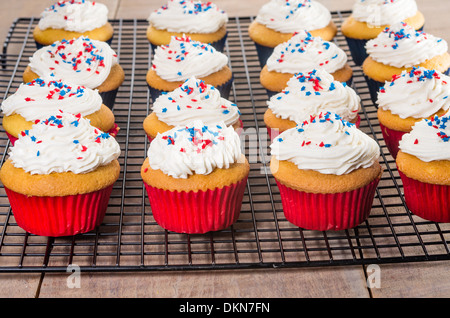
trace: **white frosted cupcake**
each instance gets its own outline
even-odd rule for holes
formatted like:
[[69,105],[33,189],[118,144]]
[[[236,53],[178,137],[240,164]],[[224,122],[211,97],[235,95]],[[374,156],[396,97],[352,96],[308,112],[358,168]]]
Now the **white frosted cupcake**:
[[347,41],[354,61],[356,65],[361,65],[367,57],[365,46],[368,41],[377,37],[385,28],[400,22],[405,22],[417,30],[422,30],[425,20],[423,14],[419,11],[415,0],[393,0],[389,1],[383,0],[356,0],[353,7],[351,16],[346,19],[343,24],[341,29]]
[[312,72],[306,73],[299,73],[293,76],[288,82],[287,86],[282,92],[272,96],[267,103],[268,107],[264,115],[264,121],[268,129],[272,139],[281,133],[302,123],[310,118],[329,111],[338,115],[343,119],[354,124],[359,128],[360,118],[358,114],[360,107],[360,98],[353,89],[345,84],[335,80],[332,75],[323,70],[313,70]]
[[367,219],[371,210],[376,188],[382,173],[382,169],[379,163],[380,152],[377,142],[361,131],[355,125],[341,119],[338,115],[328,112],[313,117],[294,128],[288,130],[279,135],[270,146],[272,156],[270,168],[279,188],[284,213],[287,220],[295,225],[306,229],[323,231],[330,230],[343,230],[355,227]]
[[25,230],[36,235],[51,236],[65,236],[88,232],[100,225],[106,212],[112,188],[120,173],[118,158],[120,154],[120,146],[114,138],[90,125],[88,120],[80,116],[61,112],[36,124],[19,136],[14,146],[10,148],[9,157],[0,169],[0,179],[8,196],[17,224]]
[[33,31],[33,35],[38,49],[44,46],[50,45],[57,41],[85,36],[95,40],[104,41],[110,44],[112,40],[114,32],[112,25],[108,21],[108,7],[101,3],[81,0],[59,1],[44,10],[41,14],[38,24]]
[[294,75],[298,73],[307,73],[315,69],[323,69],[333,75],[334,79],[343,82],[351,84],[353,72],[347,61],[347,54],[335,44],[331,42],[325,41],[318,37],[313,37],[309,32],[301,31],[285,42],[276,46],[273,52],[267,61],[260,74],[260,81],[262,85],[268,91],[269,96],[277,92],[281,92],[286,86],[289,79]]
[[169,44],[157,47],[152,63],[152,67],[147,72],[146,80],[153,100],[156,100],[160,96],[162,92],[170,92],[181,86],[184,82],[194,76],[219,90],[221,94],[224,98],[228,98],[230,91],[233,78],[233,75],[228,65],[229,61],[226,55],[216,50],[211,46],[198,41],[194,41],[190,37],[186,36],[179,37],[173,36]]
[[124,79],[125,75],[123,70],[118,61],[116,53],[107,43],[100,41],[90,39],[86,37],[80,37],[75,39],[58,41],[50,45],[37,50],[32,56],[28,65],[24,72],[23,77],[24,82],[27,83],[37,78],[52,74],[56,78],[92,89],[97,89],[101,95],[105,105],[111,108],[113,107],[117,92]]
[[223,51],[227,35],[227,28],[228,16],[225,11],[216,6],[213,2],[191,1],[193,0],[169,0],[167,4],[152,12],[148,18],[149,24],[147,31],[147,37],[151,44],[153,50],[160,45],[168,45],[172,36],[180,36],[187,35],[192,39],[200,42],[209,44],[219,51]]
[[103,104],[102,99],[97,91],[78,85],[74,85],[56,79],[52,76],[44,76],[26,84],[21,84],[15,93],[4,100],[1,105],[1,109],[3,113],[3,120],[2,124],[13,146],[15,141],[23,131],[31,129],[32,125],[61,112],[66,112],[80,115],[87,118],[91,123],[95,127],[114,136],[116,135],[119,129],[115,121],[115,117],[111,110]]
[[227,126],[232,126],[238,133],[242,128],[242,121],[240,118],[240,112],[237,105],[226,99],[221,96],[219,91],[214,87],[205,83],[205,82],[192,77],[181,86],[173,91],[158,97],[152,105],[152,113],[144,119],[143,127],[150,140],[154,139],[158,133],[162,133],[171,129],[177,126],[183,126],[197,119],[201,120],[207,125],[222,122]]
[[326,41],[331,41],[337,33],[337,28],[332,19],[331,14],[327,8],[317,1],[305,0],[271,0],[261,7],[254,21],[250,24],[248,32],[250,37],[256,46],[261,67],[263,67],[276,46],[287,41],[297,32],[308,31],[314,36],[319,37]]
[[210,125],[205,125],[200,119],[186,125],[178,126],[157,136],[150,145],[148,155],[141,168],[141,173],[148,195],[152,212],[156,222],[168,230],[181,233],[201,233],[222,230],[232,225],[238,219],[244,194],[250,167],[241,150],[240,137],[232,127],[227,127],[223,122]]

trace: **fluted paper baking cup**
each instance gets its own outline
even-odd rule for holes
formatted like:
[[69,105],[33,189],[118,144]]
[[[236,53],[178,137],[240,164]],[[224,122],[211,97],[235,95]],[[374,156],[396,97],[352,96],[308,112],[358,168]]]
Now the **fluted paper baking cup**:
[[43,236],[57,237],[74,235],[84,233],[91,231],[101,224],[104,218],[113,186],[113,185],[101,190],[85,194],[49,197],[29,196],[15,192],[5,187],[6,192],[16,221],[19,227],[30,233]]
[[161,227],[172,232],[194,234],[201,234],[209,232],[222,230],[230,226],[237,221],[239,217],[247,179],[246,178],[232,185],[212,190],[194,192],[174,191],[165,190],[156,188],[149,185],[144,182],[149,199],[154,219]]
[[394,159],[396,158],[399,150],[399,143],[403,136],[406,132],[397,131],[389,128],[380,123],[380,127],[382,132],[383,138],[390,153]]
[[99,93],[102,98],[103,104],[108,107],[108,108],[113,109],[115,102],[116,97],[118,92],[118,88],[110,91],[104,92]]
[[366,58],[368,57],[365,46],[367,42],[367,40],[357,39],[346,37],[346,40],[349,47],[352,58],[354,62],[357,66],[361,66]]
[[263,68],[265,65],[269,57],[270,57],[274,50],[274,47],[269,47],[261,45],[255,42],[254,42],[256,49],[257,53],[261,68]]
[[442,223],[450,223],[450,186],[425,183],[408,177],[399,170],[399,174],[403,183],[405,201],[408,208],[412,213],[426,220]]
[[276,180],[280,193],[284,215],[289,222],[297,226],[305,229],[323,231],[338,231],[353,228],[365,221],[369,217],[376,189],[379,182],[379,177],[366,186],[349,192],[324,194],[308,193],[290,188],[282,184]]

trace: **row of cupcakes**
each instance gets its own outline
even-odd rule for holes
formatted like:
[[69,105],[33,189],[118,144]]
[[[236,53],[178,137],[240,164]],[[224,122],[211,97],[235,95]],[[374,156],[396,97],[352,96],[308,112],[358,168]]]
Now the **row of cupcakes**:
[[[356,1],[351,15],[342,26],[342,32],[346,37],[353,58],[357,65],[361,65],[368,84],[372,100],[378,108],[378,117],[384,138],[390,152],[396,160],[405,188],[405,198],[410,210],[421,217],[438,222],[450,222],[450,213],[446,204],[449,186],[447,166],[449,157],[446,150],[448,142],[447,126],[449,102],[448,72],[450,65],[447,42],[442,39],[423,32],[424,17],[413,0],[375,1]],[[295,28],[283,38],[282,30],[294,25],[293,21],[305,21],[302,12],[316,12],[318,21],[322,21],[322,28],[308,28],[309,33],[330,31],[334,25],[318,18],[329,16],[320,4],[310,1],[292,1],[280,2],[272,1],[261,9],[260,13],[249,29],[250,37],[255,41],[260,59],[266,57],[266,67],[277,48],[284,47],[275,59],[280,64],[286,60],[294,60],[288,54],[300,56],[301,51],[295,51],[295,46],[286,44],[296,36],[296,32],[304,32]],[[306,107],[304,101],[305,96],[317,96],[324,93],[318,89],[308,92],[304,74],[290,79],[290,85],[279,95],[269,101],[269,108],[264,119],[271,124],[277,122],[279,127],[292,126],[296,124],[293,119],[300,114],[294,114],[296,108],[302,109]],[[262,33],[266,39],[273,39],[272,45],[258,43],[258,38]],[[301,78],[301,87],[308,95],[299,94],[297,82]],[[272,109],[279,111],[278,116],[273,116]],[[295,101],[301,101],[301,106],[294,107]],[[426,197],[420,195],[421,191],[427,191]],[[275,46],[276,41],[286,41]],[[274,32],[275,24],[278,29]],[[420,133],[425,134],[418,138]],[[261,83],[265,84],[263,77]]]
[[[110,24],[105,22],[106,11],[104,5],[87,1],[60,1],[43,12],[41,20],[34,33],[38,49],[33,55],[23,75],[24,82],[16,92],[3,101],[2,108],[4,115],[3,125],[13,145],[10,150],[8,159],[0,171],[0,177],[7,193],[16,220],[19,226],[34,234],[52,236],[67,236],[90,231],[100,224],[104,218],[112,188],[120,173],[119,157],[120,147],[114,137],[118,130],[112,111],[115,95],[124,78],[124,72],[117,60],[117,56],[109,45],[112,38],[97,38],[98,33],[104,35]],[[239,138],[234,129],[227,127],[228,121],[206,126],[203,122],[197,120],[186,126],[173,125],[186,131],[174,133],[174,138],[184,135],[188,142],[182,149],[187,157],[176,163],[187,165],[189,159],[196,175],[206,174],[214,186],[221,174],[224,183],[229,181],[228,171],[240,171],[239,187],[227,186],[229,195],[221,186],[206,192],[212,196],[207,203],[217,202],[215,209],[206,209],[205,220],[198,220],[199,208],[204,202],[197,202],[199,206],[192,211],[197,215],[186,217],[200,223],[200,227],[186,228],[187,223],[178,229],[168,224],[170,229],[182,232],[204,232],[229,226],[239,214],[248,173],[248,165],[240,153]],[[191,56],[202,56],[214,64],[219,57],[218,65],[224,66],[229,62],[224,54],[219,55],[212,46],[192,41],[182,34],[181,37],[171,36],[179,53],[188,44]],[[191,82],[200,92],[207,91],[205,98],[224,100],[218,89],[194,78]],[[242,125],[236,105],[226,101],[226,106],[221,105],[220,114],[230,113],[230,119]],[[157,194],[158,200],[155,204],[148,182],[146,182],[155,218],[159,223],[164,224],[156,204],[163,202],[163,195]],[[194,204],[190,191],[186,191],[188,199],[183,209],[174,210],[189,214],[187,207]],[[168,178],[185,179],[193,172],[189,170],[181,175],[168,173]],[[185,82],[178,80],[174,86],[159,88],[159,93],[163,94]],[[219,161],[211,164],[206,158],[208,151]],[[212,7],[207,4],[194,9],[205,13]],[[221,219],[209,222],[211,210]],[[196,180],[186,182],[195,188],[200,186]],[[218,149],[208,150],[212,145],[223,147],[222,154]],[[82,31],[95,26],[99,27],[88,33]],[[236,160],[241,161],[238,170],[234,164]],[[235,146],[231,150],[229,146],[233,138]],[[230,170],[220,173],[216,167]],[[181,206],[181,200],[169,199]],[[204,162],[204,169],[198,161],[200,157]],[[149,169],[143,169],[143,180]],[[167,159],[155,162],[168,164]],[[229,92],[231,80],[227,79]],[[210,116],[206,107],[206,119]],[[163,208],[164,213],[173,211]],[[206,65],[199,59],[199,65]],[[156,92],[151,95],[156,100]],[[156,154],[162,155],[160,148]],[[180,0],[177,6],[184,5]],[[213,169],[216,173],[209,175]],[[161,182],[167,186],[171,183]]]
[[147,35],[153,55],[152,65],[147,74],[146,78],[153,101],[151,114],[144,120],[143,127],[150,141],[147,158],[141,168],[141,175],[146,188],[153,215],[157,223],[166,229],[181,233],[202,233],[224,229],[235,223],[239,217],[247,183],[250,167],[249,162],[243,154],[239,135],[243,128],[240,111],[237,105],[228,100],[233,80],[228,57],[223,52],[227,36],[226,24],[228,20],[227,14],[211,2],[189,1],[170,1],[150,14]]
[[119,177],[121,168],[118,160],[121,153],[120,145],[115,138],[119,130],[112,110],[117,92],[125,77],[124,71],[118,62],[117,55],[109,45],[113,36],[113,29],[107,18],[108,11],[106,6],[100,3],[73,0],[58,2],[43,11],[40,20],[33,33],[37,48],[23,74],[23,82],[14,93],[2,101],[3,127],[11,142],[7,159],[0,170],[0,179],[5,189],[17,224],[28,232],[39,235],[58,237],[88,232],[100,225],[105,216],[114,184]]

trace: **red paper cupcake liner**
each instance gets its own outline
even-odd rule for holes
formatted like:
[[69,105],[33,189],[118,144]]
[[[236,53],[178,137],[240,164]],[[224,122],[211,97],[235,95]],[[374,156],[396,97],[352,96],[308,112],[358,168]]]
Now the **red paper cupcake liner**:
[[450,223],[450,186],[431,184],[422,182],[408,177],[399,170],[399,174],[403,183],[405,201],[408,208],[412,213],[426,220],[441,223]]
[[[114,127],[106,133],[109,133],[111,136],[116,137],[120,129],[116,123],[114,123]],[[15,141],[19,139],[16,137],[15,137],[7,132],[6,133],[6,134],[10,141],[12,147],[13,146],[14,146]]]
[[114,122],[114,127],[107,132],[108,133],[113,137],[116,137],[119,131],[120,131],[120,127],[115,123]]
[[[274,141],[276,137],[282,133],[279,129],[275,128],[273,129],[266,126],[266,127],[268,131],[269,137],[272,143]],[[360,127],[361,119],[360,115],[357,115],[357,119],[355,123],[356,127],[358,128]]]
[[[240,134],[242,133],[244,128],[243,129],[244,125],[243,127],[243,122],[240,118],[239,120],[240,124],[239,128],[236,128],[235,130],[237,134],[238,132],[238,135],[242,135]],[[147,134],[148,141],[151,143],[152,142],[154,138]]]
[[212,190],[202,191],[179,192],[160,189],[150,186],[144,182],[148,195],[153,215],[156,222],[162,227],[167,230],[179,233],[196,234],[201,234],[213,231],[218,231],[227,228],[237,221],[239,217],[247,180],[246,178],[236,183],[225,187]]
[[113,185],[101,190],[85,194],[65,196],[46,197],[29,196],[15,192],[5,187],[6,192],[16,221],[19,227],[30,233],[43,236],[57,237],[74,235],[88,232],[94,229],[101,224],[106,212]]
[[354,228],[366,220],[369,216],[379,179],[379,177],[366,186],[348,192],[328,194],[320,194],[303,192],[287,187],[276,180],[280,193],[284,214],[287,220],[291,223],[299,227],[310,230],[327,231],[336,231]]
[[399,142],[402,138],[405,133],[406,135],[406,132],[404,132],[393,130],[387,127],[386,127],[380,123],[380,126],[382,133],[384,139],[387,147],[390,153],[394,159],[396,158],[399,150]]
[[18,138],[12,135],[7,132],[6,133],[6,134],[10,141],[12,147],[13,146],[14,146],[15,141],[19,140],[18,139]]

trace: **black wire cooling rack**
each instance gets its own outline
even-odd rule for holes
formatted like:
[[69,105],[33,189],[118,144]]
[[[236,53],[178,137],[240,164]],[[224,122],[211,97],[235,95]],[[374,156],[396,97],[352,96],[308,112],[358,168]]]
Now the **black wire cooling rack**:
[[[151,100],[144,77],[151,64],[150,46],[146,38],[147,21],[127,19],[111,21],[115,29],[115,36],[112,45],[126,74],[126,78],[118,93],[113,111],[121,129],[117,137],[122,149],[120,177],[114,187],[107,213],[102,225],[92,232],[72,237],[54,238],[42,237],[27,233],[17,226],[3,187],[0,188],[0,272],[65,272],[70,264],[79,266],[82,271],[149,271],[308,267],[450,260],[449,242],[450,225],[429,222],[412,215],[405,205],[402,193],[402,185],[393,159],[386,148],[376,116],[376,109],[371,100],[361,69],[353,64],[344,36],[340,32],[334,41],[347,52],[354,72],[354,87],[363,100],[361,129],[378,141],[382,151],[382,164],[384,172],[376,193],[370,218],[355,229],[336,232],[322,232],[306,230],[294,226],[285,219],[277,186],[268,169],[269,157],[267,151],[269,143],[263,120],[267,97],[266,92],[259,83],[260,66],[255,48],[247,33],[252,17],[230,17],[228,28],[229,32],[225,52],[230,57],[230,66],[234,74],[234,82],[230,99],[239,106],[249,141],[245,151],[252,165],[239,220],[227,230],[200,235],[177,234],[164,230],[154,220],[140,175],[140,168],[149,146],[141,124],[149,112]],[[34,18],[19,18],[12,25],[6,39],[0,59],[0,97],[5,98],[14,92],[22,80],[22,73],[35,49],[32,31],[38,21]],[[0,130],[1,165],[6,160],[9,144],[5,132]],[[339,26],[349,12],[332,12],[333,20]]]

